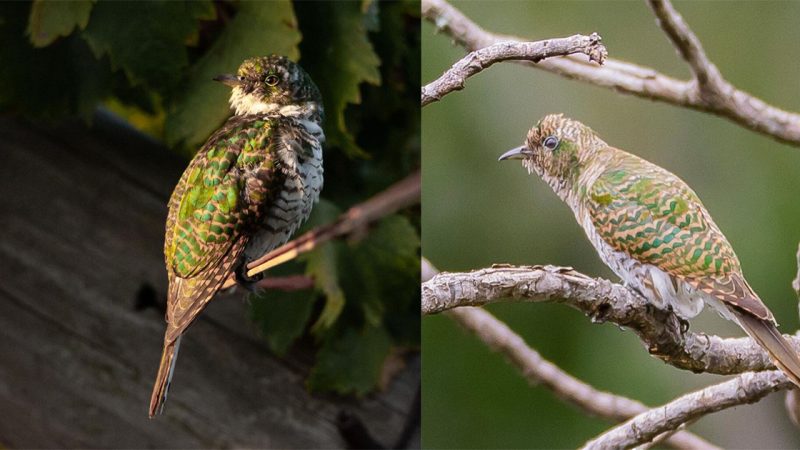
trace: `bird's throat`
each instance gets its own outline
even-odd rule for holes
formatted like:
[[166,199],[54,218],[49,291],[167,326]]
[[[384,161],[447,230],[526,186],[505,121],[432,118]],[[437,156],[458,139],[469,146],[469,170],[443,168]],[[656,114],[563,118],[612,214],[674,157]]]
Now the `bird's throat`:
[[229,102],[236,115],[265,114],[275,114],[285,116],[304,118],[310,118],[319,115],[321,109],[318,103],[314,102],[307,102],[295,104],[284,105],[264,101],[252,93],[246,93],[239,87],[233,88]]

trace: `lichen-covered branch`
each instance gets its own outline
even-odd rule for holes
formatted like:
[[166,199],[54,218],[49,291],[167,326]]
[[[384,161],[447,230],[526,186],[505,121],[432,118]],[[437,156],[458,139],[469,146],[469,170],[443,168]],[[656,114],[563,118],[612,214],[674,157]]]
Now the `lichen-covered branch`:
[[596,32],[588,36],[578,35],[533,42],[524,42],[510,41],[497,43],[471,52],[455,64],[436,80],[426,85],[421,88],[421,105],[423,106],[439,100],[448,93],[463,89],[467,78],[472,76],[498,62],[512,60],[520,60],[536,62],[555,56],[564,56],[576,53],[582,53],[588,56],[590,60],[602,64],[607,56],[607,51],[601,42],[601,38]]
[[[741,126],[796,146],[800,146],[800,114],[786,111],[768,104],[746,92],[737,89],[724,80],[717,69],[708,60],[699,43],[683,20],[667,0],[649,0],[662,26],[689,64],[696,79],[685,81],[666,76],[652,69],[610,58],[601,66],[589,62],[574,55],[544,60],[535,64],[525,61],[516,62],[566,77],[620,92],[719,115],[727,118]],[[521,38],[487,32],[444,0],[422,0],[422,13],[425,18],[467,50],[472,51],[505,41],[526,41]]]
[[[611,322],[635,332],[651,354],[676,367],[693,371],[728,375],[751,371],[775,369],[767,354],[750,338],[727,338],[686,331],[682,322],[674,313],[655,308],[645,299],[626,287],[600,278],[591,278],[570,268],[551,266],[519,266],[497,265],[491,268],[462,273],[441,273],[422,284],[422,314],[432,314],[462,306],[478,306],[498,302],[546,302],[563,303],[581,311],[595,322]],[[791,336],[786,337],[800,350],[800,340]]]
[[585,444],[584,449],[596,450],[601,449],[630,448],[649,442],[663,433],[677,428],[683,424],[703,416],[735,406],[757,402],[770,393],[792,387],[791,383],[780,371],[767,371],[758,373],[745,373],[733,379],[680,397],[662,406],[649,410],[606,432]]
[[[560,399],[590,414],[616,422],[624,421],[648,410],[645,405],[637,401],[621,396],[598,390],[565,372],[528,346],[523,339],[506,325],[488,312],[480,308],[465,307],[446,311],[447,315],[476,336],[490,348],[504,355],[521,373],[531,383],[540,384],[551,391]],[[684,431],[679,431],[672,435],[664,437],[666,443],[674,448],[712,450],[718,448],[694,434]],[[423,257],[422,262],[422,280],[426,281],[435,276],[437,270]]]

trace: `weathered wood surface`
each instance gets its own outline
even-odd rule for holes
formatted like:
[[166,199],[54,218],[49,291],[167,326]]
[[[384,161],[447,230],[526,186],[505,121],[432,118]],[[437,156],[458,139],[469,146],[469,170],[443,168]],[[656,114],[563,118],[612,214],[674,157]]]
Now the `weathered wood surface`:
[[[306,348],[281,360],[270,354],[254,331],[240,295],[217,299],[185,336],[165,415],[151,421],[147,417],[149,395],[160,353],[164,327],[163,314],[153,307],[136,312],[133,299],[144,282],[153,285],[162,296],[167,285],[161,250],[167,198],[186,162],[134,132],[106,123],[89,130],[77,123],[52,129],[9,118],[0,118],[0,353],[0,447],[87,447],[91,448],[232,447],[328,448],[345,446],[336,427],[336,417],[343,408],[356,413],[379,441],[390,443],[400,434],[419,384],[419,359],[414,357],[386,391],[360,400],[308,394],[303,384],[312,358]],[[411,445],[419,446],[418,432]]]

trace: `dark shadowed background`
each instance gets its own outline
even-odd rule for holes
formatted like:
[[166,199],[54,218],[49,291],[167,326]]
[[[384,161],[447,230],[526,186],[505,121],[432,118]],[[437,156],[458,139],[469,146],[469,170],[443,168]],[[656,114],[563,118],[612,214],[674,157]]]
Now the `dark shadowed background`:
[[[514,162],[496,163],[499,154],[522,143],[528,129],[547,113],[562,112],[587,124],[612,145],[630,151],[675,172],[695,189],[739,255],[747,279],[775,314],[784,333],[798,329],[798,301],[789,284],[797,272],[795,256],[800,235],[800,148],[781,144],[718,117],[624,95],[505,62],[468,80],[465,89],[423,109],[423,252],[440,270],[457,271],[485,267],[495,263],[568,265],[587,274],[617,279],[600,261],[570,212],[543,182]],[[528,385],[514,368],[444,316],[423,318],[423,445],[430,447],[575,447],[611,426],[558,401],[548,390]],[[649,356],[636,337],[611,325],[594,325],[579,313],[560,305],[511,304],[488,307],[545,357],[598,388],[657,405],[724,378],[680,371]],[[675,7],[698,35],[710,57],[730,82],[770,103],[789,110],[800,110],[800,28],[800,2],[675,2]],[[453,4],[486,30],[536,39],[599,32],[612,57],[647,66],[677,78],[688,79],[689,71],[658,26],[645,2],[457,2]],[[783,392],[753,404],[705,417],[689,428],[725,448],[796,448],[800,441],[783,408]],[[422,82],[431,82],[465,53],[427,23],[423,24]],[[740,329],[707,311],[690,323],[693,329],[740,337]]]

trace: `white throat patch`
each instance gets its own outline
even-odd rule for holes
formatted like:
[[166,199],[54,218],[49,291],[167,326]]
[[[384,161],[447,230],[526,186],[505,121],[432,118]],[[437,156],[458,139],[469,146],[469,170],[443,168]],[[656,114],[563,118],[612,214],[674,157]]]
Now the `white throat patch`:
[[265,103],[252,94],[244,93],[242,89],[238,86],[233,88],[229,102],[236,115],[278,113],[284,116],[307,117],[318,111],[318,105],[314,102],[308,102],[297,105],[288,105],[282,106],[275,103]]

